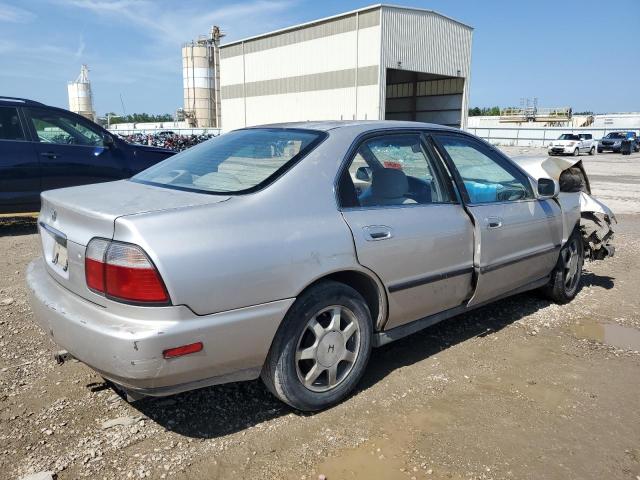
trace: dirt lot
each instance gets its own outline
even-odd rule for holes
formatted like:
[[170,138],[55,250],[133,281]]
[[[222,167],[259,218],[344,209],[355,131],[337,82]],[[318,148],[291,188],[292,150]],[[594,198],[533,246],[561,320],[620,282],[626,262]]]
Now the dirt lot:
[[[103,383],[102,379],[81,363],[71,362],[58,367],[50,356],[56,348],[33,324],[24,286],[24,269],[39,249],[33,221],[5,221],[0,230],[0,478],[14,478],[44,470],[57,472],[58,478],[195,478],[316,479],[321,473],[329,479],[640,479],[640,273],[640,158],[603,155],[584,158],[596,194],[620,213],[616,239],[617,257],[586,265],[583,289],[576,300],[567,306],[555,306],[533,294],[524,294],[456,318],[375,351],[366,376],[355,396],[333,409],[309,416],[293,412],[272,398],[258,381],[207,388],[169,398],[128,405]],[[534,150],[519,149],[518,154],[540,154]],[[112,427],[102,423],[116,419]]]

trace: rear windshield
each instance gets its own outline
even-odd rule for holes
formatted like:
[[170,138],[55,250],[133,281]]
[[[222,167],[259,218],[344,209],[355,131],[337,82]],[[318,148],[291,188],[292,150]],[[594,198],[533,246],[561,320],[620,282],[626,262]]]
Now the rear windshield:
[[248,193],[263,188],[302,158],[324,138],[324,133],[310,130],[258,128],[234,131],[209,140],[174,156],[134,176],[131,181],[191,191],[226,194],[233,193]]

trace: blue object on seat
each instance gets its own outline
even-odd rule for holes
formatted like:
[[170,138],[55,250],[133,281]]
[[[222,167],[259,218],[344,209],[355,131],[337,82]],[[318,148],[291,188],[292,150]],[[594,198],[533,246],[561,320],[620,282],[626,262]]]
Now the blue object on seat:
[[468,180],[465,180],[464,183],[472,203],[476,203],[495,202],[497,199],[498,184],[486,184]]

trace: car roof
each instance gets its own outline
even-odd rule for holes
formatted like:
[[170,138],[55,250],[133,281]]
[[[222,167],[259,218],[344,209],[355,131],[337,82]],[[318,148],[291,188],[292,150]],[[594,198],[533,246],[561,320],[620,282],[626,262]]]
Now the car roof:
[[0,95],[0,105],[9,105],[16,106],[29,105],[33,105],[44,106],[44,104],[33,100],[17,97],[9,97]]
[[277,123],[253,126],[248,128],[278,128],[301,129],[328,131],[338,129],[350,128],[364,131],[368,130],[400,128],[427,129],[454,131],[460,131],[460,129],[446,126],[422,122],[406,121],[382,120],[328,120],[324,121],[309,121],[297,122]]

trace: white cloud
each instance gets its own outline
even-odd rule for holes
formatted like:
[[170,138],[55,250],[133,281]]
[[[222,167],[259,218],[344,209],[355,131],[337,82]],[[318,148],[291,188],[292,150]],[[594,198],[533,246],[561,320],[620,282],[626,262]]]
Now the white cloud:
[[0,22],[22,23],[26,23],[32,21],[36,16],[31,11],[18,7],[8,5],[4,3],[0,3]]
[[269,24],[274,19],[269,16],[292,7],[295,0],[253,0],[246,3],[234,4],[213,9],[185,7],[184,3],[167,6],[159,2],[155,3],[145,0],[51,0],[58,4],[67,7],[89,10],[96,15],[113,17],[139,27],[144,34],[160,43],[177,46],[209,31],[210,26],[214,24],[219,25],[224,29],[233,30],[235,37],[263,31],[262,27],[265,23]]

